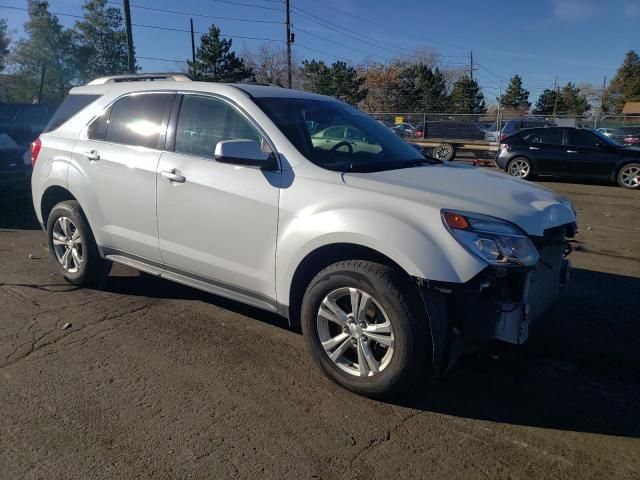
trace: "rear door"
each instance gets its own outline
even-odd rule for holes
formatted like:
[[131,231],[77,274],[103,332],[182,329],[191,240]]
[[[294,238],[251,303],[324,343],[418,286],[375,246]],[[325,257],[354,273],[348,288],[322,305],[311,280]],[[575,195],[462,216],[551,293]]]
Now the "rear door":
[[[169,115],[175,94],[171,93],[144,93],[123,96],[89,125],[85,138],[75,143],[74,157],[84,172],[91,180],[92,196],[98,200],[95,205],[86,207],[93,209],[91,216],[95,221],[92,227],[100,230],[98,236],[107,252],[137,257],[160,264],[161,258],[158,247],[156,212],[156,170],[160,155],[160,148],[163,144]],[[77,181],[80,188],[88,182]]]
[[618,158],[616,152],[612,149],[594,133],[587,130],[575,129],[566,129],[567,140],[566,143],[566,165],[565,170],[567,174],[594,176],[609,176],[613,166]]
[[559,128],[537,128],[522,133],[524,141],[526,145],[525,149],[534,163],[534,171],[537,173],[546,173],[550,174],[557,173],[562,173],[566,153],[563,144],[563,129]]

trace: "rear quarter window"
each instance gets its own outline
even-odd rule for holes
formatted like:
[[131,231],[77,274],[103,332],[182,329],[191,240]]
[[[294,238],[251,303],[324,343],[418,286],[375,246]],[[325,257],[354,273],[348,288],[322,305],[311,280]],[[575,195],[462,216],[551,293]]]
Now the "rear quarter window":
[[100,97],[100,95],[91,95],[71,94],[62,103],[51,118],[43,131],[45,133],[55,130]]

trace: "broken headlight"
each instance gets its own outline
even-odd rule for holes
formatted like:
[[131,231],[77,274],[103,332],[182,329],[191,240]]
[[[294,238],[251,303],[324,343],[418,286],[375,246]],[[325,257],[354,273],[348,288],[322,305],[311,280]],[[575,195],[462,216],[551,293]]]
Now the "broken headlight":
[[539,256],[537,249],[531,241],[521,229],[511,223],[495,218],[479,214],[442,210],[442,219],[446,228],[461,245],[490,264],[495,266],[514,267],[518,266],[523,267],[533,266],[538,262]]

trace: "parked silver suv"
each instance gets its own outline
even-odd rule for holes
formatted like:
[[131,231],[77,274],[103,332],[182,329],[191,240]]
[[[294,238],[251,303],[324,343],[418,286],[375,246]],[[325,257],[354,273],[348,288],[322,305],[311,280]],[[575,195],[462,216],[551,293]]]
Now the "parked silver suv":
[[[315,362],[334,381],[362,395],[381,396],[393,394],[426,377],[440,375],[452,364],[464,343],[495,340],[522,344],[528,337],[528,326],[555,299],[566,275],[565,238],[575,233],[575,213],[568,200],[546,189],[498,173],[429,159],[370,117],[332,98],[277,87],[190,82],[186,77],[170,76],[107,77],[73,89],[32,149],[34,210],[45,229],[57,271],[74,285],[97,285],[115,262],[280,314],[302,329]],[[356,133],[340,142],[310,131],[327,133],[337,126]]]

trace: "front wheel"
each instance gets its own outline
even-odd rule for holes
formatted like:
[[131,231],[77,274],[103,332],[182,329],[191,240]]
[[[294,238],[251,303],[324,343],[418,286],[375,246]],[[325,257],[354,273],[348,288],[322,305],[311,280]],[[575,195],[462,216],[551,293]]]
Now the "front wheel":
[[335,382],[359,394],[372,397],[388,397],[404,391],[415,380],[426,380],[425,373],[429,365],[430,351],[424,309],[417,300],[415,286],[396,271],[384,265],[366,261],[351,260],[336,263],[322,270],[311,282],[305,294],[302,305],[302,328],[309,349],[316,364]]
[[508,173],[512,176],[524,179],[530,179],[533,175],[531,162],[527,158],[521,157],[517,157],[510,162],[507,169]]
[[57,270],[68,282],[82,286],[92,286],[97,284],[108,275],[112,263],[101,258],[94,238],[85,216],[77,201],[65,201],[56,205],[51,212],[47,222],[47,233],[49,249],[54,261]]
[[640,189],[640,163],[630,163],[622,167],[618,173],[617,180],[618,184],[624,188],[633,189]]

